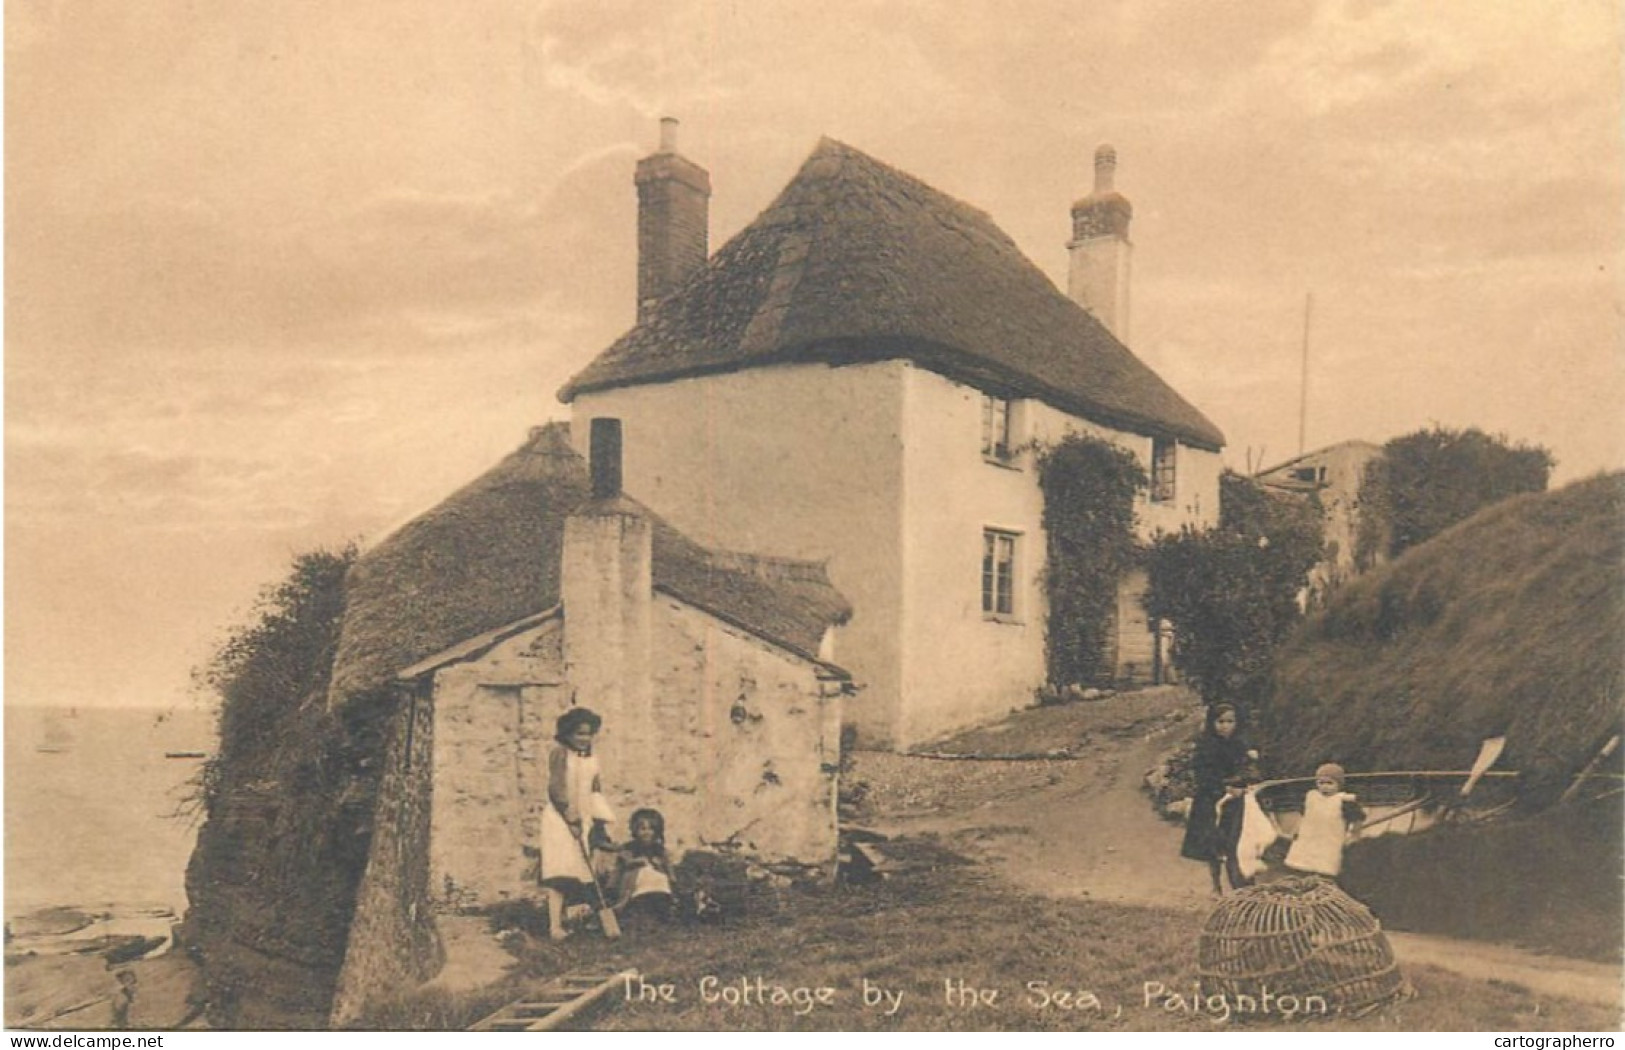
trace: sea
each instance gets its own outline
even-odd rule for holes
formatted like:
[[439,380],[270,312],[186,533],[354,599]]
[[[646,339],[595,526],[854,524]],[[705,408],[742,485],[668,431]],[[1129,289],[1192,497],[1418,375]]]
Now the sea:
[[192,708],[170,710],[44,707],[7,704],[4,709],[4,911],[9,931],[19,920],[47,909],[73,909],[120,927],[164,928],[185,912],[185,871],[202,815],[195,802],[204,762],[215,749],[213,714]]

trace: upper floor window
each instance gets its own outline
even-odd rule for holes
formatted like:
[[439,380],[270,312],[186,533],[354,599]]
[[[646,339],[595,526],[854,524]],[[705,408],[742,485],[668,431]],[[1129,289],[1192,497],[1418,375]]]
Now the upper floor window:
[[1153,502],[1169,502],[1175,498],[1176,484],[1176,443],[1171,439],[1153,438],[1150,486],[1150,497]]
[[1000,461],[1008,461],[1014,458],[1013,422],[1015,404],[1009,399],[984,394],[982,401],[982,454],[987,458]]
[[984,529],[984,544],[982,574],[982,610],[986,619],[1014,619],[1016,614],[1016,577],[1020,534],[996,529]]

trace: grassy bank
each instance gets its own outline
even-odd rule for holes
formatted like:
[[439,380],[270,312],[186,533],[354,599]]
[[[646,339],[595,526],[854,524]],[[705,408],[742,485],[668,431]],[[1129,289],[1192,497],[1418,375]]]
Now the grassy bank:
[[[1212,1030],[1229,1025],[1214,1013],[1168,1008],[1164,997],[1145,997],[1148,983],[1188,994],[1195,977],[1195,953],[1203,912],[1042,899],[1016,894],[924,842],[904,851],[909,870],[880,885],[825,893],[783,892],[776,902],[764,898],[748,917],[722,926],[634,928],[618,943],[583,935],[557,946],[531,937],[524,943],[522,974],[476,994],[412,996],[377,1012],[367,1023],[389,1028],[462,1028],[551,975],[582,968],[638,968],[650,985],[669,989],[658,1003],[618,997],[586,1023],[599,1030]],[[1410,974],[1418,996],[1363,1018],[1259,1016],[1246,1023],[1262,1030],[1611,1030],[1621,1019],[1610,1010],[1540,996],[1504,982],[1481,982],[1425,969]],[[981,990],[977,999],[945,992],[962,987]],[[785,989],[785,1003],[772,1003],[774,985]],[[865,980],[871,988],[872,1006],[863,1002]],[[766,990],[768,1003],[758,1002],[758,986]],[[902,999],[879,997],[880,987]]]

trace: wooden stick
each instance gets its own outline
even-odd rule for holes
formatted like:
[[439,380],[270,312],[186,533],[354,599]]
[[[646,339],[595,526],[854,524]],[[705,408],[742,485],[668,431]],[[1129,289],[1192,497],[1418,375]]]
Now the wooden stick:
[[600,906],[597,914],[603,931],[607,938],[618,939],[622,933],[616,913],[609,905],[592,865],[591,855],[584,839],[577,836],[576,841],[580,850]]
[[1600,751],[1581,771],[1559,799],[1557,804],[1563,804],[1569,802],[1579,790],[1584,780],[1593,772],[1595,768],[1609,756],[1618,745],[1621,737],[1617,734],[1610,738]]

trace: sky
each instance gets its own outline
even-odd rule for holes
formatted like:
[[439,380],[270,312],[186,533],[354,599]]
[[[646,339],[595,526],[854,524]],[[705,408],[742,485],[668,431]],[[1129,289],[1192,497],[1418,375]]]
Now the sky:
[[300,552],[378,540],[518,447],[531,425],[567,415],[555,391],[632,323],[635,310],[635,159],[654,150],[661,115],[680,118],[680,151],[711,171],[713,249],[765,209],[823,135],[842,140],[983,209],[1063,288],[1071,202],[1090,191],[1093,149],[1109,141],[1118,151],[1117,187],[1135,204],[1131,348],[1226,432],[1231,467],[1267,466],[1296,454],[1306,298],[1310,294],[1307,447],[1358,437],[1376,442],[1429,425],[1474,426],[1552,450],[1560,483],[1625,465],[1620,270],[1625,218],[1620,10],[1614,1],[1271,0],[1197,6],[1178,0],[962,2],[637,0],[214,0],[8,0],[5,12],[5,686],[7,703],[168,707],[194,702],[190,675]]

